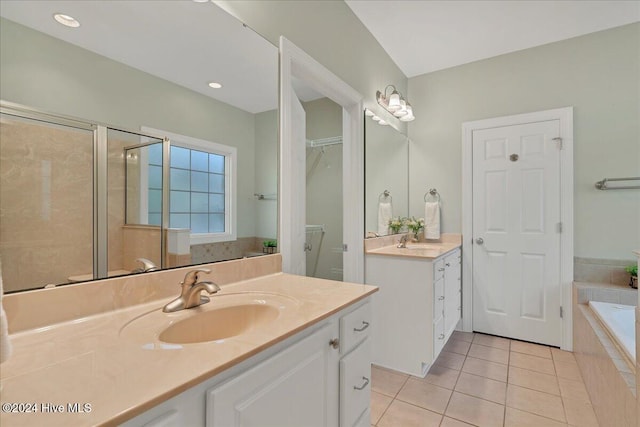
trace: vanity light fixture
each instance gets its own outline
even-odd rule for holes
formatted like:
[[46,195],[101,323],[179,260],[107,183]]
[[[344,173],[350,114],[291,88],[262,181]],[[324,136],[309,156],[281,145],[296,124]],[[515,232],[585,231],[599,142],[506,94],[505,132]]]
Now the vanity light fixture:
[[53,15],[53,17],[57,22],[68,27],[74,28],[78,28],[80,25],[79,21],[72,17],[68,15],[59,13],[57,13]]
[[[394,85],[388,85],[383,93],[379,91],[376,92],[376,97],[378,104],[382,106],[386,110],[400,120],[407,122],[415,119],[411,105],[406,100],[397,90]],[[392,89],[391,94],[388,94],[388,89]]]
[[211,82],[207,84],[209,85],[208,86],[212,88],[217,89],[222,88],[222,84],[221,84],[217,82]]

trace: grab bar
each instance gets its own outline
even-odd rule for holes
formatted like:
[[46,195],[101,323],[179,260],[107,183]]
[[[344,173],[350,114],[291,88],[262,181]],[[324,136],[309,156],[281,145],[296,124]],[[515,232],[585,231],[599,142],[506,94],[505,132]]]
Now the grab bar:
[[624,178],[605,178],[602,180],[595,183],[595,188],[602,190],[608,190],[631,189],[640,189],[640,185],[621,186],[617,187],[610,187],[606,184],[609,182],[616,181],[639,181],[640,177],[628,177]]

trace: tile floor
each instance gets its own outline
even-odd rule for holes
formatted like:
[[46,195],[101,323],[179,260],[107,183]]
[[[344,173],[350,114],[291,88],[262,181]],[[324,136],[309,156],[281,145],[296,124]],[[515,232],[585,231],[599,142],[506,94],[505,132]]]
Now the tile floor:
[[374,366],[372,372],[371,425],[379,427],[458,427],[469,426],[546,427],[566,426],[583,427],[599,426],[573,354],[559,349],[486,335],[455,331],[425,379]]

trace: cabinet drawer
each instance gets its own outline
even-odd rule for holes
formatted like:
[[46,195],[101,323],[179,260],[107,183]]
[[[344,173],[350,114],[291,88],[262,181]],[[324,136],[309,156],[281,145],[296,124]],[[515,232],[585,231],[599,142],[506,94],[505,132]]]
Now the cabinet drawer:
[[445,262],[444,258],[440,258],[435,261],[433,265],[433,276],[434,274],[433,281],[435,282],[441,278],[444,277],[445,266]]
[[356,349],[346,356],[341,359],[340,364],[340,427],[350,427],[354,426],[364,412],[369,408],[371,396],[371,360],[370,339],[365,339]]
[[450,254],[444,257],[444,266],[448,274],[452,274],[457,277],[460,277],[461,254],[460,250],[455,250]]
[[352,312],[343,316],[340,320],[340,350],[342,354],[346,354],[360,342],[369,336],[371,328],[372,316],[371,305],[370,303],[366,303]]
[[445,339],[444,324],[445,320],[442,316],[438,321],[434,322],[433,329],[433,349],[434,353],[433,356],[433,360],[435,360],[441,351],[445,344]]
[[444,279],[440,279],[434,283],[434,303],[433,320],[437,320],[442,317],[444,309],[445,297],[444,283]]

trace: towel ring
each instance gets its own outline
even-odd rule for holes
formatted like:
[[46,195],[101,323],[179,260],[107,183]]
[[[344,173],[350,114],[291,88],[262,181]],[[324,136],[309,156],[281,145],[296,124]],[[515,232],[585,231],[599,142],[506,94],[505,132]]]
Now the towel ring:
[[433,188],[428,191],[428,192],[424,194],[424,201],[427,202],[427,198],[430,196],[434,198],[435,200],[432,201],[440,202],[441,198],[440,199],[440,195],[438,192],[435,188]]
[[380,194],[378,199],[380,203],[381,202],[383,198],[389,198],[389,201],[392,202],[392,196],[391,196],[389,191],[388,190],[384,190],[384,192]]

